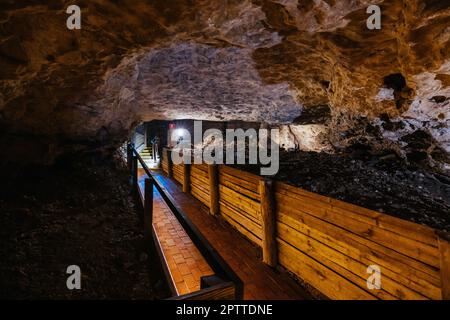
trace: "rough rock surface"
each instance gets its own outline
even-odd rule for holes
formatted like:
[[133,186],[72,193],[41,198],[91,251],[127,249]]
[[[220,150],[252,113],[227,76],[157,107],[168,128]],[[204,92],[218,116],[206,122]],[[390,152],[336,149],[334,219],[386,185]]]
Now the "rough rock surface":
[[[374,156],[365,149],[352,147],[344,152],[331,154],[324,152],[282,152],[280,170],[273,178],[302,188],[313,192],[351,203],[380,212],[445,231],[450,231],[450,177],[440,174],[434,173],[411,166],[406,167],[403,161],[393,153],[386,153],[380,156]],[[260,172],[257,166],[246,165],[240,167],[256,174]]]
[[[65,8],[72,2],[63,0],[21,1],[4,0],[0,4],[0,148],[11,151],[1,160],[52,162],[58,155],[81,151],[110,151],[116,148],[139,121],[154,119],[191,118],[218,120],[236,119],[290,125],[287,142],[295,144],[305,135],[312,138],[302,148],[334,150],[355,143],[369,144],[375,149],[392,149],[409,161],[417,159],[430,163],[441,171],[449,170],[450,134],[450,0],[341,0],[308,0],[148,1],[77,1],[82,9],[82,29],[74,32],[67,29]],[[369,30],[366,26],[368,4],[380,4],[382,15],[382,30]],[[417,150],[406,136],[419,130],[426,142]],[[330,110],[325,116],[313,109]]]

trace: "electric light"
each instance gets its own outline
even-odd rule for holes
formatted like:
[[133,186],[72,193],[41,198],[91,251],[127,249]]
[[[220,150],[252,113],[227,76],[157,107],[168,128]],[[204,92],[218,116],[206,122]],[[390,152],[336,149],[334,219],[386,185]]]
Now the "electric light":
[[185,135],[186,131],[186,129],[180,128],[175,130],[175,134],[179,139],[179,137],[183,137]]

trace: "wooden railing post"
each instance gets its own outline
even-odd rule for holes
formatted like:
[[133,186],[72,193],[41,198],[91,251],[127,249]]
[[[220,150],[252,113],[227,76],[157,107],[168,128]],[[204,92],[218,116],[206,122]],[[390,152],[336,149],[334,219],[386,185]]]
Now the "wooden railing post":
[[184,166],[183,188],[183,192],[188,193],[190,192],[190,164],[188,164],[184,163],[183,168]]
[[133,152],[132,148],[131,143],[127,143],[127,163],[129,172],[131,173],[132,169],[132,164]]
[[144,204],[144,222],[145,230],[151,232],[152,232],[153,212],[153,188],[154,182],[152,177],[150,177],[145,179]]
[[441,278],[442,300],[450,300],[450,234],[443,232],[438,232],[438,237],[440,256],[440,270]]
[[151,156],[152,160],[156,161],[154,160],[156,160],[156,156],[155,143],[152,143],[152,151]]
[[171,155],[171,149],[165,149],[166,151],[167,160],[168,170],[167,174],[169,178],[172,178],[173,176],[173,165]]
[[215,164],[210,164],[212,165],[208,165],[209,186],[210,194],[210,214],[214,216],[218,216],[220,212],[219,197],[219,181],[218,166]]
[[276,267],[278,262],[277,255],[276,230],[275,203],[274,197],[273,182],[272,180],[265,179],[260,181],[261,212],[262,232],[262,244],[263,262],[267,264],[272,267]]
[[132,159],[132,185],[137,191],[138,185],[138,160],[137,156],[133,156]]

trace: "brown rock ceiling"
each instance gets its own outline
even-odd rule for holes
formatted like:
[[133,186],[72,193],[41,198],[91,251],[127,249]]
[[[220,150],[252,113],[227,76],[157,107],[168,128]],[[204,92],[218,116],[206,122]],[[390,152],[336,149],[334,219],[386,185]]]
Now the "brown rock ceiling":
[[[379,1],[357,0],[300,0],[146,1],[142,0],[92,1],[23,1],[1,0],[0,9],[0,147],[11,150],[3,159],[51,163],[59,155],[80,151],[111,151],[123,142],[132,128],[142,120],[182,118],[261,121],[281,126],[285,139],[307,149],[333,149],[357,142],[369,143],[376,148],[392,148],[405,157],[417,149],[425,153],[433,165],[449,171],[448,156],[450,148],[450,0]],[[67,29],[65,7],[77,3],[82,9],[82,29],[74,32]],[[379,4],[382,11],[382,30],[366,29],[366,7],[371,4]],[[415,137],[426,141],[418,149]]]

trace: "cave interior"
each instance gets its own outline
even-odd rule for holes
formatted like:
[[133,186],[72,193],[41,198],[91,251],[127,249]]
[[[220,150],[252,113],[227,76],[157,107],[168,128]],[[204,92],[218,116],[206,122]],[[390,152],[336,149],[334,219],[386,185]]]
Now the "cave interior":
[[[227,148],[226,142],[202,136],[206,131],[253,130],[259,138],[261,130],[278,133],[268,139],[270,148],[276,145],[279,169],[268,175],[261,175],[261,163],[249,162],[250,138],[244,145],[246,162],[224,164],[242,172],[241,188],[245,189],[247,174],[303,190],[444,233],[450,232],[450,1],[432,0],[399,1],[393,0],[234,0],[76,1],[80,12],[80,26],[69,29],[69,21],[77,11],[66,11],[71,2],[63,0],[20,1],[0,0],[0,159],[2,240],[5,244],[0,250],[0,297],[17,299],[44,298],[58,299],[109,298],[159,299],[171,296],[154,245],[150,244],[135,212],[140,210],[140,200],[130,190],[130,147],[134,148],[151,170],[164,173],[164,156],[194,134],[194,123],[202,122],[201,139],[182,147],[206,149],[214,145]],[[77,260],[87,276],[82,281],[90,284],[83,290],[66,290],[65,266]],[[306,281],[292,269],[303,298],[339,298],[311,281]],[[381,10],[381,28],[367,28],[367,7],[375,3]],[[243,204],[263,197],[244,194]],[[154,203],[163,206],[160,193],[155,193]],[[263,297],[255,293],[244,291],[246,298]],[[143,166],[137,162],[136,174],[142,174]],[[209,182],[199,179],[199,190]],[[107,283],[110,277],[116,277],[114,286]],[[422,294],[435,299],[435,291]],[[218,178],[217,187],[227,186]]]

